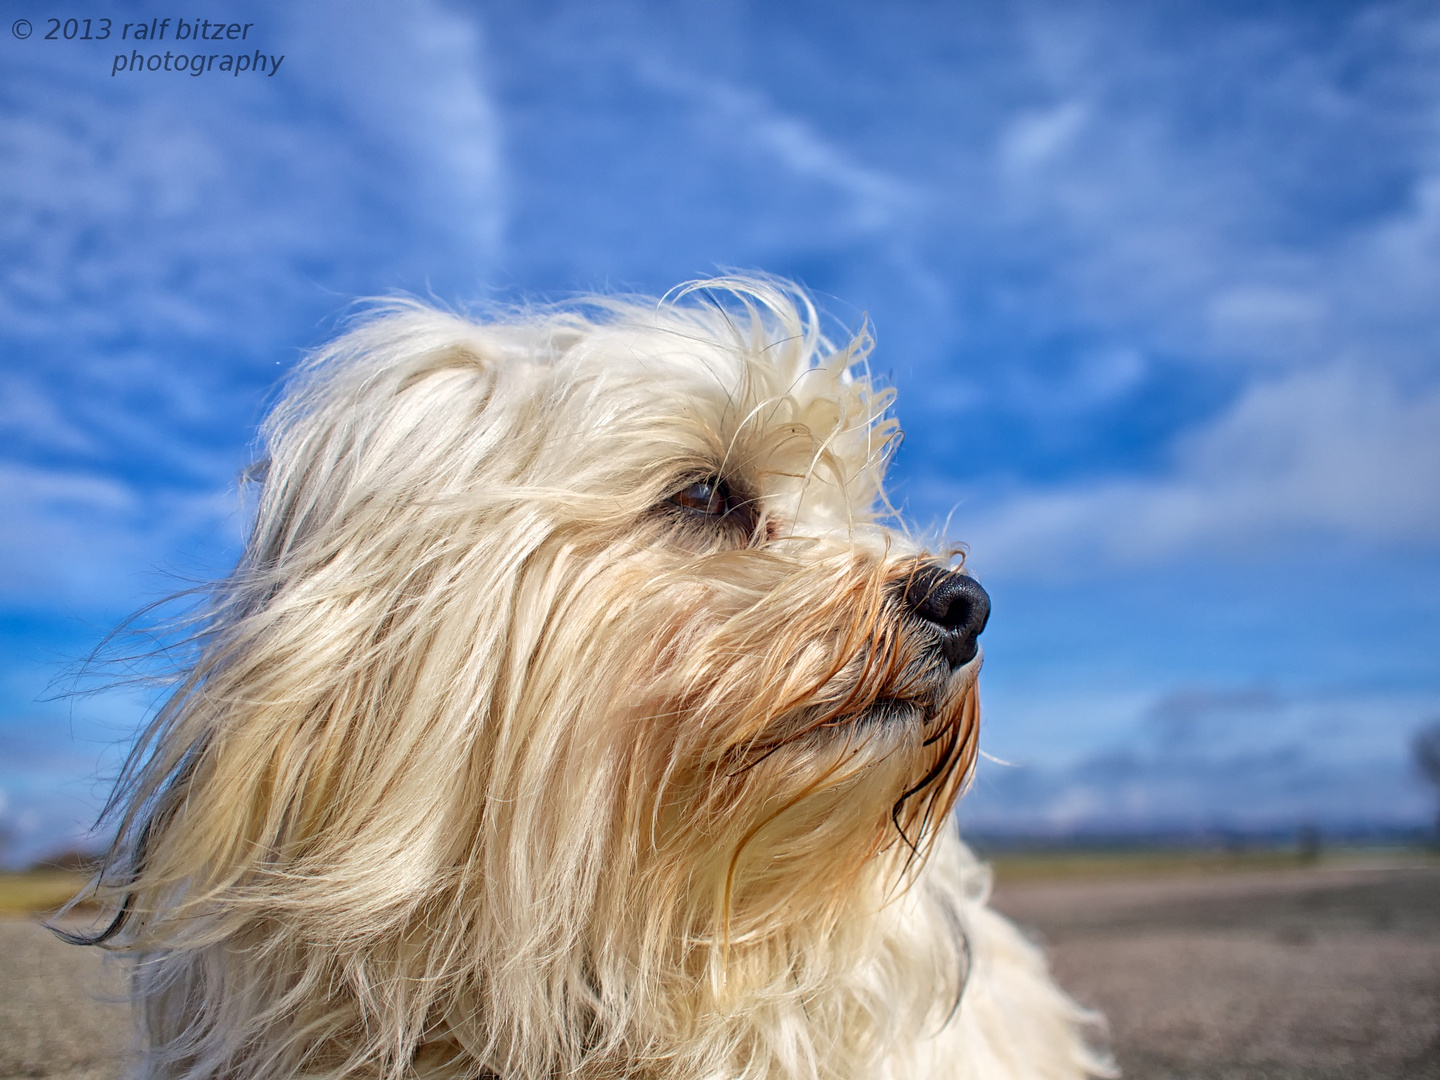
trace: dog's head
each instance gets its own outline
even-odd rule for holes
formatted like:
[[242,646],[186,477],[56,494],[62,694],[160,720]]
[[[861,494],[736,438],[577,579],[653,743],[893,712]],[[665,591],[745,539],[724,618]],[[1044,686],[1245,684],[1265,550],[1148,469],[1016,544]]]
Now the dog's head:
[[[561,998],[581,1031],[599,1015],[634,1012],[645,990],[687,979],[715,995],[746,955],[779,956],[796,934],[821,935],[897,896],[947,817],[976,753],[978,640],[989,610],[984,590],[894,529],[881,478],[899,429],[863,368],[868,338],[832,347],[803,294],[763,281],[726,279],[651,304],[611,301],[474,322],[414,306],[391,309],[325,348],[304,368],[268,422],[254,535],[206,633],[203,656],[157,722],[132,783],[128,889],[138,938],[168,949],[285,932],[309,948],[418,966],[456,1038],[466,1042],[455,1010],[526,1015]],[[523,1018],[483,1037],[513,1056],[525,1038]]]

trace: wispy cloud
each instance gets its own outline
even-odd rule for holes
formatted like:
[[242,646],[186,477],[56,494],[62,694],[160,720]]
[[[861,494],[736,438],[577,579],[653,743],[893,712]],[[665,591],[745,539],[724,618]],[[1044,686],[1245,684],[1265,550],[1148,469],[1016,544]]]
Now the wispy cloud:
[[827,219],[831,229],[869,233],[895,229],[913,211],[919,193],[905,181],[857,158],[850,149],[826,138],[805,117],[780,110],[759,89],[742,88],[718,78],[701,78],[650,56],[639,67],[640,75],[657,89],[690,102],[697,110],[696,129],[706,131],[708,140],[730,144],[733,153],[744,155],[758,152],[771,160],[795,185],[817,185],[841,193],[848,209]]
[[254,16],[265,47],[290,54],[283,78],[262,82],[163,78],[159,73],[112,79],[93,50],[19,49],[0,84],[11,104],[0,130],[0,199],[8,224],[0,282],[0,342],[14,366],[0,382],[0,424],[11,438],[0,452],[9,513],[5,596],[35,596],[50,588],[67,597],[174,555],[175,541],[211,531],[245,457],[262,397],[326,318],[360,294],[477,280],[500,254],[505,202],[500,134],[484,72],[484,42],[476,22],[437,3],[412,4],[400,20],[377,6],[320,3],[257,9]]
[[[194,572],[208,557],[210,574],[223,569],[218,560],[234,551],[241,535],[239,498],[232,492],[195,492],[126,482],[101,473],[0,464],[0,500],[6,507],[6,528],[0,532],[0,561],[7,569],[0,583],[0,603],[10,607],[107,613],[110,618],[176,587],[143,580],[144,575],[179,570]],[[179,567],[174,560],[185,551],[185,564]]]

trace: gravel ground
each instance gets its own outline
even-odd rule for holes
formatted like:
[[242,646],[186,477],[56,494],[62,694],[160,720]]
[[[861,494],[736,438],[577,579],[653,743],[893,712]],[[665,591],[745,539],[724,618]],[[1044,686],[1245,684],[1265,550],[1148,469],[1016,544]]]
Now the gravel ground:
[[[1079,999],[1108,1016],[1114,1049],[1127,1077],[1148,1080],[1440,1080],[1440,868],[1293,871],[1140,881],[1075,881],[998,887],[995,903],[1046,943],[1061,982]],[[121,1075],[130,1028],[125,1008],[117,1003],[123,980],[94,950],[65,946],[32,921],[0,919],[0,1079],[110,1080]]]

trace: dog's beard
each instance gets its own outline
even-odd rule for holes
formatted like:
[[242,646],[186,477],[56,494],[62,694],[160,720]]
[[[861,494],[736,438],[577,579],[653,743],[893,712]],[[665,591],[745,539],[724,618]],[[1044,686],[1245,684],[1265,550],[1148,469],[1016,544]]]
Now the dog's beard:
[[549,722],[553,771],[544,787],[608,793],[611,824],[594,852],[612,895],[595,900],[604,927],[620,927],[640,912],[668,922],[640,939],[673,943],[705,942],[722,947],[840,918],[856,904],[873,905],[901,889],[954,803],[974,758],[977,719],[974,667],[955,675],[901,610],[896,594],[915,563],[838,551],[827,558],[811,544],[802,558],[751,551],[680,560],[665,568],[647,553],[577,585],[582,612],[568,611],[561,620],[597,631],[583,642],[565,640],[553,653],[542,644],[527,660],[524,695],[539,702],[515,726],[540,740],[537,726]]

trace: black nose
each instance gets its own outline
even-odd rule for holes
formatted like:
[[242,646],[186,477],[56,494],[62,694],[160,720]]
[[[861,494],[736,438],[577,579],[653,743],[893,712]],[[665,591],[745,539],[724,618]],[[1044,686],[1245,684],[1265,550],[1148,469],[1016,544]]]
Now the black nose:
[[988,620],[990,612],[990,598],[978,582],[968,575],[938,566],[928,566],[917,571],[905,582],[904,601],[907,610],[939,631],[939,646],[951,668],[957,668],[973,659],[978,650],[978,639]]

